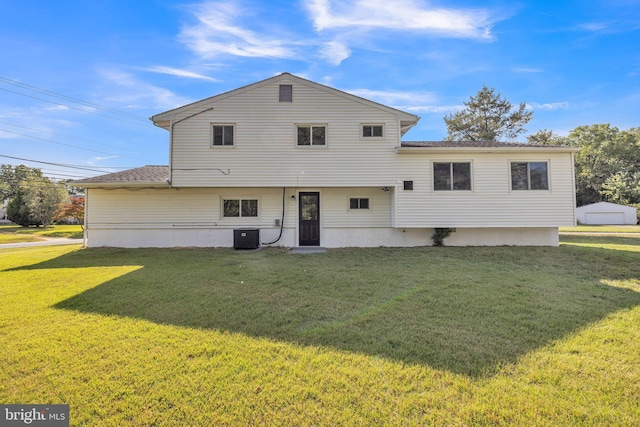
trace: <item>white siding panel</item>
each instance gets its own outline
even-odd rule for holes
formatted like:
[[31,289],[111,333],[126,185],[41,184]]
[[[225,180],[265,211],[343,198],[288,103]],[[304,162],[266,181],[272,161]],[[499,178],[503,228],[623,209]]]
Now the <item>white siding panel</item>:
[[[443,155],[413,154],[406,157],[407,166],[406,170],[414,172],[414,191],[404,191],[400,179],[397,184],[396,205],[397,227],[554,227],[573,224],[574,196],[571,159],[570,155],[565,153],[537,155],[528,153],[515,156],[511,154],[487,153],[489,154],[461,155]],[[433,191],[432,161],[470,161],[472,165],[472,191]],[[549,165],[550,190],[530,191],[512,191],[510,187],[510,161],[547,161]]]
[[[397,117],[392,113],[304,85],[293,83],[294,103],[278,103],[278,89],[280,81],[217,101],[211,110],[178,123],[174,127],[172,154],[172,171],[173,185],[180,187],[231,186],[235,187],[272,186],[338,186],[389,185],[389,175],[385,172],[389,158],[395,157],[395,149],[400,139]],[[297,147],[296,124],[327,124],[327,145],[323,147]],[[211,147],[210,123],[235,123],[235,147]],[[364,140],[360,137],[361,123],[384,123],[385,136],[383,140]],[[216,169],[231,172],[228,176]]]

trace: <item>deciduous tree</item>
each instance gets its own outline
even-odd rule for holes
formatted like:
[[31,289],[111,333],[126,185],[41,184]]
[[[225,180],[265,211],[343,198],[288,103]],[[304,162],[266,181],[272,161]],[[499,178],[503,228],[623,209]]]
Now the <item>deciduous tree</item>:
[[81,196],[74,196],[70,198],[69,203],[64,203],[59,205],[58,208],[59,208],[55,220],[58,220],[66,218],[71,218],[82,226],[84,223],[85,205],[84,207],[85,198]]

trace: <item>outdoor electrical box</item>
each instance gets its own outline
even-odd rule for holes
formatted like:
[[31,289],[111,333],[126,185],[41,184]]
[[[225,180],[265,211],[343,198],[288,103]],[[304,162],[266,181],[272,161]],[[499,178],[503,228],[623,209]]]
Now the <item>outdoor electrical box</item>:
[[260,242],[259,233],[259,229],[234,229],[234,249],[255,249],[259,248]]

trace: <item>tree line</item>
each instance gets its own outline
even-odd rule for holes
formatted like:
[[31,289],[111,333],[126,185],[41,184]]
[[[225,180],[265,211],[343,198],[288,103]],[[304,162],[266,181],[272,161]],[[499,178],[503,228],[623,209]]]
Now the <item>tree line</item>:
[[17,165],[1,164],[0,169],[0,201],[8,200],[6,214],[8,220],[24,227],[33,226],[49,227],[54,221],[70,218],[81,224],[84,220],[84,198],[79,195],[76,189],[63,182],[55,182],[43,175],[42,171],[37,168],[31,168],[24,165]]
[[[604,201],[640,207],[640,128],[621,130],[608,124],[594,124],[576,127],[566,136],[560,136],[547,129],[541,130],[527,137],[527,143],[535,145],[561,145],[577,147],[581,149],[575,156],[576,200],[578,206]],[[446,115],[444,119],[448,132],[446,140],[481,141],[495,141],[514,140],[527,131],[524,126],[531,120],[533,114],[523,102],[516,108],[492,88],[483,86],[476,96],[472,96],[461,111]]]

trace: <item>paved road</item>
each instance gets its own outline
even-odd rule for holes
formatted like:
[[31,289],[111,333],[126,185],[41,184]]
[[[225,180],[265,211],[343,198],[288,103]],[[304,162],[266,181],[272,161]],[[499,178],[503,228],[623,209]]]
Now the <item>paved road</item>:
[[50,246],[57,245],[78,244],[82,244],[84,239],[58,238],[46,238],[46,240],[31,242],[10,243],[4,244],[0,244],[0,249],[13,248],[17,248],[37,246]]

